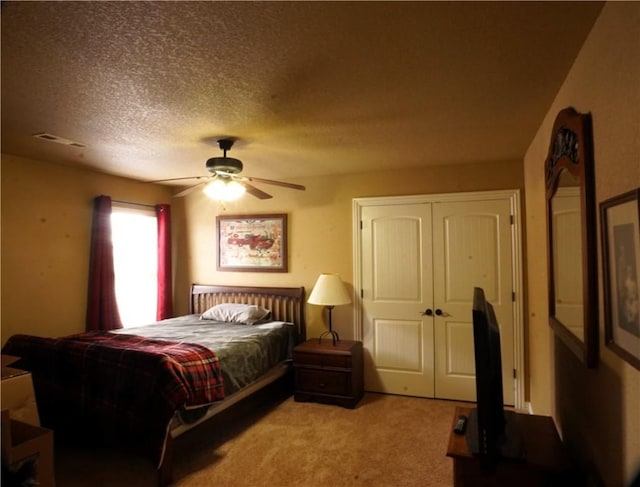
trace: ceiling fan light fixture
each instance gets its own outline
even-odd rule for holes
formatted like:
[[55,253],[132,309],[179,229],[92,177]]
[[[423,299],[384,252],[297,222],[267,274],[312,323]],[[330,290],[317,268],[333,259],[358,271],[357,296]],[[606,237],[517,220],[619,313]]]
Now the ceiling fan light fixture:
[[[212,174],[207,179],[213,181],[208,184],[200,182],[175,194],[174,196],[183,196],[198,188],[202,188],[204,192],[209,198],[220,201],[232,201],[238,199],[246,192],[252,196],[261,200],[270,199],[271,195],[252,185],[254,182],[274,185],[299,190],[305,190],[304,186],[287,182],[244,176],[240,177],[243,167],[242,161],[226,156],[236,140],[231,138],[217,140],[224,156],[209,158],[206,162],[206,169]],[[193,177],[174,178],[151,181],[153,183],[159,183],[189,179],[201,180],[204,176],[191,176]]]
[[237,159],[229,157],[223,156],[225,157],[212,157],[206,161],[206,168],[211,172],[220,172],[230,174],[238,174],[243,170],[243,165],[241,161]]
[[244,194],[246,190],[244,186],[236,181],[230,180],[226,181],[223,179],[216,179],[204,187],[203,191],[209,198],[220,201],[233,201],[239,198]]

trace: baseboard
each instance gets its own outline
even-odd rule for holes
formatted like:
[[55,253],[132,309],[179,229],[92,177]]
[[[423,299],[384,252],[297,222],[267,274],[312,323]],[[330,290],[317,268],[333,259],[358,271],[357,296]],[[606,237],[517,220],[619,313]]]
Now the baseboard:
[[534,415],[533,410],[530,402],[526,402],[521,406],[523,407],[509,407],[509,409],[511,409],[519,413],[524,414],[532,415],[533,413]]

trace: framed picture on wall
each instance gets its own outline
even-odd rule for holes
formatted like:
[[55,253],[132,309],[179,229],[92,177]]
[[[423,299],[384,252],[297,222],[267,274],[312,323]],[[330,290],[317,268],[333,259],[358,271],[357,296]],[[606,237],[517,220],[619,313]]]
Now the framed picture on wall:
[[638,369],[640,369],[640,297],[638,288],[640,275],[640,188],[631,191],[604,201],[600,204],[603,257],[604,301],[605,321],[605,344]]
[[287,272],[287,214],[269,214],[267,215],[225,215],[216,217],[217,251],[217,270],[222,271],[255,272]]

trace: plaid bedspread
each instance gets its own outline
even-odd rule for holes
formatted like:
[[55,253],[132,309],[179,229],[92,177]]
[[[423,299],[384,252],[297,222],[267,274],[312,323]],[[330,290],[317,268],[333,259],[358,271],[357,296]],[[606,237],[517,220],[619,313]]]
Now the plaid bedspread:
[[47,338],[25,335],[10,336],[1,353],[22,357],[17,366],[32,372],[38,407],[43,425],[54,429],[56,434],[79,436],[95,440],[99,443],[110,442],[127,445],[161,463],[169,427],[175,412],[181,408],[193,408],[209,404],[224,398],[224,387],[218,359],[215,353],[202,345],[151,339],[138,336],[105,332],[89,332],[60,338]]

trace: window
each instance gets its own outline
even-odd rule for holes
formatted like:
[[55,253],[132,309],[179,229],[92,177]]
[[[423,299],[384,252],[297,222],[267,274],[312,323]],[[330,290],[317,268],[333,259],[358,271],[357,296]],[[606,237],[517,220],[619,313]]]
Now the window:
[[133,208],[114,204],[111,217],[114,258],[115,284],[116,298],[123,327],[146,325],[156,321],[157,297],[157,219],[153,209]]

